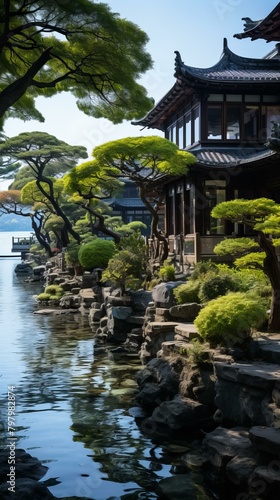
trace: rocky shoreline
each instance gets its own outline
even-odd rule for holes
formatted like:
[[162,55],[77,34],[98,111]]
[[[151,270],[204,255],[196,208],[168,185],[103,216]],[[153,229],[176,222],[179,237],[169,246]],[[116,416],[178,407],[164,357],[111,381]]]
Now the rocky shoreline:
[[[77,313],[87,316],[97,341],[97,348],[106,348],[106,341],[115,344],[116,348],[111,350],[111,355],[138,353],[143,363],[143,368],[136,377],[139,389],[133,409],[143,432],[157,443],[173,442],[181,464],[188,470],[205,470],[213,484],[230,485],[232,497],[239,500],[267,498],[272,499],[280,497],[280,335],[257,334],[247,343],[246,348],[213,349],[206,345],[201,349],[194,340],[198,336],[193,322],[201,306],[197,304],[175,305],[173,290],[181,281],[162,283],[149,292],[142,290],[120,298],[118,291],[99,284],[94,275],[86,273],[81,277],[73,277],[51,264],[46,275],[46,284],[59,284],[66,292],[59,304],[38,309],[35,314],[62,314]],[[190,435],[199,435],[199,440],[194,439],[194,446],[186,452],[183,446],[180,451],[179,441]],[[41,496],[37,498],[53,498],[53,496]],[[22,499],[31,497],[17,496]]]

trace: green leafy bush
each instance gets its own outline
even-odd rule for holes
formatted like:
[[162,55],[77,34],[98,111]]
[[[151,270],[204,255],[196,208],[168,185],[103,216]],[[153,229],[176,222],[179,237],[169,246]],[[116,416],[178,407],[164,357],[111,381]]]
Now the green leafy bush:
[[160,278],[165,281],[174,281],[175,279],[175,267],[170,261],[166,260],[163,264],[164,265],[160,268],[158,273]]
[[87,270],[91,270],[98,267],[102,268],[106,268],[109,261],[113,256],[115,252],[116,248],[114,242],[110,240],[105,240],[98,238],[92,241],[81,246],[78,253],[78,257],[79,261],[83,268]]
[[125,292],[129,288],[134,290],[140,287],[142,282],[141,270],[141,266],[139,260],[135,254],[127,250],[121,250],[116,253],[114,257],[109,260],[107,268],[102,274],[102,281],[108,280],[120,288],[122,296]]
[[208,261],[201,261],[195,264],[194,269],[190,277],[190,280],[199,280],[203,279],[203,276],[210,271],[215,272],[219,272],[217,264],[210,260],[206,260]]
[[250,333],[252,329],[260,327],[267,319],[266,309],[265,305],[256,294],[242,293],[241,292],[233,293],[233,292],[226,295],[210,301],[199,313],[194,322],[199,334],[204,340],[208,341],[212,344],[221,344],[228,345],[241,344]]
[[191,303],[195,302],[196,303],[200,303],[201,301],[199,295],[199,294],[201,283],[199,280],[195,281],[190,280],[185,284],[180,285],[173,290],[173,293],[177,303],[180,304]]
[[213,272],[209,272],[205,277],[201,284],[199,292],[199,297],[202,302],[207,302],[220,296],[225,294],[230,291],[237,291],[238,285],[234,277],[228,274],[214,274]]

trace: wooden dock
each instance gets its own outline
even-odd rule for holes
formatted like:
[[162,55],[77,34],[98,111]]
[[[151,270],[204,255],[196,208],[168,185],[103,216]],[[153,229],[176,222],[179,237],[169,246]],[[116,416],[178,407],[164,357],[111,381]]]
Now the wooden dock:
[[34,240],[33,236],[29,236],[31,237],[12,237],[12,245],[11,252],[17,254],[15,255],[0,255],[0,258],[19,258],[19,257],[23,260],[25,260],[26,256],[30,251],[31,246],[34,242]]

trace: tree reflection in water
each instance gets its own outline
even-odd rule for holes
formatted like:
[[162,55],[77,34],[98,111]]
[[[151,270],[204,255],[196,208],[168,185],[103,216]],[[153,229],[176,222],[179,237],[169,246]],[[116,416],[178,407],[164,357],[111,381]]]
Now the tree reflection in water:
[[[192,489],[189,498],[214,498],[207,495],[203,488],[195,485],[204,484],[201,474],[183,469],[178,455],[167,451],[162,445],[156,446],[150,439],[143,435],[135,420],[128,411],[134,404],[133,400],[136,389],[134,375],[141,367],[139,358],[114,361],[108,354],[94,353],[95,339],[87,319],[77,315],[48,316],[32,314],[35,306],[32,295],[36,293],[36,287],[17,282],[12,291],[17,308],[10,308],[11,298],[3,296],[7,301],[7,311],[11,310],[10,318],[5,314],[2,320],[2,331],[9,331],[11,352],[16,360],[11,371],[7,371],[1,380],[6,385],[16,382],[17,389],[17,431],[18,445],[44,462],[49,468],[45,481],[53,495],[62,498],[66,496],[86,497],[97,500],[122,499],[140,499],[172,498],[162,493],[167,485],[163,481],[180,479]],[[177,487],[172,483],[172,492]]]

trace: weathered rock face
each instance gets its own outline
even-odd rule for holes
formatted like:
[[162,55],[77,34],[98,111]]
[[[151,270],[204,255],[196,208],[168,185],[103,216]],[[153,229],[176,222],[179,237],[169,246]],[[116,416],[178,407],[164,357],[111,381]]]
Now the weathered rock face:
[[157,407],[161,402],[171,398],[178,393],[179,381],[179,374],[181,370],[181,365],[176,362],[170,363],[161,359],[153,359],[147,364],[145,368],[136,374],[136,380],[139,386],[139,392],[135,400],[144,407],[153,408]]
[[177,323],[175,322],[158,322],[154,321],[147,324],[144,330],[144,340],[139,354],[141,359],[146,362],[150,359],[155,357],[160,349],[163,342],[170,341],[174,339],[174,334]]
[[102,288],[102,296],[95,297],[95,300],[99,299],[99,304],[92,302],[89,312],[89,318],[90,324],[96,327],[96,323],[99,322],[99,326],[96,330],[97,337],[103,341],[110,341],[118,344],[123,343],[130,352],[134,350],[138,351],[142,340],[142,328],[144,321],[145,309],[151,298],[151,292],[147,292],[143,290],[136,292],[132,292],[128,295],[124,296],[120,296],[118,290],[113,290],[109,287]]
[[174,288],[184,283],[183,281],[171,282],[161,283],[154,288],[152,292],[152,299],[155,303],[155,307],[162,308],[170,308],[175,305],[175,301],[173,293]]
[[193,364],[194,365],[188,363],[183,369],[180,378],[180,382],[179,391],[182,396],[189,397],[202,404],[208,405],[210,408],[214,408],[214,401],[216,393],[215,388],[216,378],[213,372],[213,368],[212,364],[205,363],[201,366]]
[[150,419],[150,423],[152,421],[157,425],[165,427],[173,431],[183,429],[195,428],[202,425],[207,422],[208,423],[211,418],[210,412],[207,407],[189,398],[184,398],[177,394],[171,401],[166,401],[160,404],[159,407],[154,410]]
[[80,305],[81,305],[81,301],[80,297],[76,294],[67,293],[60,299],[59,306],[65,309],[79,309]]
[[[214,382],[206,382],[207,375],[203,383],[200,372],[194,369],[191,372],[193,376],[188,381],[188,388],[182,379],[187,372],[185,364],[186,360],[179,356],[175,356],[171,359],[167,360],[159,358],[151,360],[137,375],[136,379],[139,386],[139,391],[135,401],[145,408],[153,411],[150,417],[143,422],[143,431],[153,437],[170,437],[179,429],[186,430],[190,428],[209,427],[214,425],[213,416],[213,396],[212,391],[214,386]],[[190,398],[189,395],[193,395],[196,387],[202,388],[199,397]],[[207,386],[212,396],[211,400],[206,397],[206,388]]]
[[211,466],[211,481],[217,486],[222,479],[223,484],[221,498],[225,498],[229,489],[234,494],[229,498],[258,500],[266,498],[272,500],[279,498],[280,477],[279,470],[280,466],[279,457],[279,430],[262,427],[255,427],[251,429],[239,427],[229,429],[218,427],[213,431],[207,434],[203,441],[200,449],[188,452],[181,457],[183,462],[190,468],[198,469],[204,467]]
[[203,449],[210,463],[216,467],[220,468],[226,466],[233,458],[237,456],[241,457],[252,456],[254,455],[253,447],[249,437],[248,429],[244,428],[236,428],[228,429],[219,427],[205,436],[203,443]]
[[[280,458],[280,428],[276,428],[260,426],[255,426],[250,429],[249,437],[255,448],[259,451],[261,451],[273,456]],[[278,473],[280,468],[280,461],[278,467]]]
[[189,303],[181,305],[176,305],[170,308],[169,312],[171,316],[177,319],[182,319],[187,322],[193,322],[195,318],[196,318],[202,307],[202,305],[201,304],[193,303]]
[[[225,470],[227,478],[235,485],[242,488],[247,488],[248,480],[252,475],[256,467],[256,460],[254,457],[246,456],[241,456],[238,454],[230,460],[226,466]],[[249,448],[249,454],[251,454]]]
[[243,425],[247,426],[256,425],[280,426],[280,417],[277,405],[273,402],[273,398],[277,401],[280,374],[279,365],[273,365],[268,363],[253,362],[249,363],[235,363],[231,364],[221,363],[214,363],[217,380],[215,388],[216,394],[215,401],[216,405],[223,413],[225,420],[236,425]]
[[132,315],[132,308],[123,306],[113,306],[109,304],[106,306],[107,324],[108,332],[110,333],[110,337],[114,338],[117,342],[124,342],[127,337],[127,333],[131,331],[131,327],[128,322],[128,318]]

